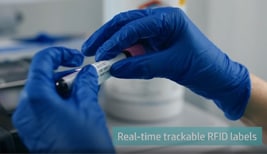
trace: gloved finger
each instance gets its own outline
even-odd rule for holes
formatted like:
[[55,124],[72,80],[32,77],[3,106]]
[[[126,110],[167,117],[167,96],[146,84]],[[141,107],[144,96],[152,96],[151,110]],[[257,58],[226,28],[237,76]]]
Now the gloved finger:
[[[76,96],[77,102],[79,102],[81,107],[85,106],[87,106],[91,103],[90,102],[97,102],[97,96],[99,88],[98,83],[98,76],[96,71],[94,67],[90,65],[86,65],[88,66],[83,67],[81,71],[78,74],[73,84],[73,89],[72,93]],[[89,101],[88,100],[89,98]]]
[[27,81],[27,86],[28,90],[32,91],[33,94],[35,90],[38,93],[40,93],[40,90],[48,90],[47,87],[53,88],[54,90],[54,70],[58,68],[59,65],[70,66],[78,66],[82,64],[83,60],[83,56],[78,50],[65,48],[61,47],[51,47],[53,48],[48,48],[43,50],[39,52],[35,55],[31,64]]
[[105,60],[112,58],[113,58],[117,55],[124,49],[129,47],[138,41],[138,40],[151,38],[160,35],[164,32],[164,26],[162,22],[160,20],[162,19],[156,15],[152,15],[152,16],[140,18],[129,23],[124,26],[118,31],[111,36],[102,46],[100,46],[96,53],[96,61]]
[[75,72],[76,69],[72,69],[68,70],[59,72],[56,72],[54,75],[54,79],[57,80],[58,80],[63,77],[74,72]]
[[164,52],[159,52],[151,54],[149,54],[141,56],[132,57],[125,59],[113,64],[110,70],[111,75],[119,78],[138,79],[150,79],[156,77],[167,77],[169,73],[173,72],[171,67],[166,67],[166,62],[167,64],[171,57],[165,55],[169,53]]
[[112,18],[110,21],[105,24],[99,29],[90,37],[83,43],[81,50],[84,55],[89,56],[93,56],[97,50],[99,46],[100,46],[107,40],[117,31],[123,26],[129,22],[143,17],[147,15],[147,11],[143,10],[131,10],[133,11],[129,11],[121,13]]

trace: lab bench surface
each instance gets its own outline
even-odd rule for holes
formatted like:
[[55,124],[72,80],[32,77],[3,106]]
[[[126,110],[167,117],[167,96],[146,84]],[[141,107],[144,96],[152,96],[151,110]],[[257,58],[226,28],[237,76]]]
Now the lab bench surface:
[[[142,126],[169,127],[227,127],[231,126],[228,122],[221,118],[213,115],[204,110],[197,107],[189,103],[185,103],[183,110],[178,114],[170,119],[166,119],[161,121],[147,122],[140,122],[117,119],[111,116],[107,115],[106,119],[109,128],[112,134],[112,127],[121,126]],[[228,153],[254,153],[252,154],[261,153],[267,153],[267,148],[264,146],[260,147],[240,146],[134,146],[127,147],[125,146],[115,146],[117,153],[193,153],[197,154],[212,153],[219,153],[223,152]],[[15,130],[12,126],[10,116],[11,118],[11,114],[4,111],[1,107],[0,118],[1,124],[6,124],[1,128],[5,128],[5,130],[1,129],[0,134],[5,134],[4,138],[0,139],[0,152],[27,153],[27,150],[21,142]],[[9,129],[9,133],[5,131]]]
[[[170,118],[159,121],[150,122],[130,121],[115,118],[108,114],[106,116],[107,121],[110,132],[112,135],[112,127],[128,127],[126,126],[134,127],[229,127],[233,125],[227,121],[227,120],[221,117],[212,114],[196,106],[191,104],[186,101],[182,111],[175,116]],[[267,146],[228,146],[224,145],[218,146],[210,145],[212,146],[205,145],[197,146],[189,145],[183,146],[179,145],[175,146],[145,146],[147,145],[141,146],[123,146],[115,146],[118,153],[193,153],[197,154],[210,153],[243,153],[267,153]],[[239,126],[243,126],[237,122]]]

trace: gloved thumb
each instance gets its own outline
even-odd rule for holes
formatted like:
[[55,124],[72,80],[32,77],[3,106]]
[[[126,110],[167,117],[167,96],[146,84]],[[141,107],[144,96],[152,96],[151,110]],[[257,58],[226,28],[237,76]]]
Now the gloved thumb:
[[90,100],[93,102],[97,100],[97,94],[99,89],[98,82],[98,76],[96,71],[94,67],[90,65],[84,66],[77,76],[74,82],[73,88],[73,92],[79,102],[84,102],[84,100],[89,99],[89,98],[94,100]]
[[132,57],[125,59],[113,64],[110,70],[111,75],[115,77],[121,78],[134,79],[150,79],[156,77],[168,77],[171,72],[172,74],[172,68],[170,67],[167,68],[166,65],[168,66],[170,61],[170,58],[168,54],[168,51],[163,51],[161,52],[153,53],[140,56]]

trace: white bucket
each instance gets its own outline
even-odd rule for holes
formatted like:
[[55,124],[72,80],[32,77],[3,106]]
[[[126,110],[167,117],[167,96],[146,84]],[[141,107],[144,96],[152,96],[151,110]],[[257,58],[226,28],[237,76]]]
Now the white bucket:
[[111,78],[106,81],[101,90],[99,100],[103,107],[106,112],[110,115],[117,118],[126,120],[139,121],[157,121],[166,119],[174,116],[180,113],[183,107],[184,98],[184,88],[173,82],[167,79],[159,78],[148,80],[141,80],[135,79],[135,80]]

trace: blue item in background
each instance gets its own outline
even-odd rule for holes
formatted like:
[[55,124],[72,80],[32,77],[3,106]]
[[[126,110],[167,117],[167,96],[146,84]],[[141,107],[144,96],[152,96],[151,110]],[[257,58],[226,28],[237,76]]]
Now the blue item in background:
[[34,54],[43,49],[46,48],[53,46],[63,46],[71,48],[80,48],[81,44],[84,40],[84,36],[79,34],[71,34],[59,35],[55,35],[48,33],[38,33],[37,35],[30,37],[25,37],[9,39],[0,41],[0,62],[8,60],[12,60],[12,61],[16,60],[25,59],[25,58],[30,59],[32,58]]
[[78,36],[68,35],[54,35],[47,33],[40,33],[35,36],[31,38],[19,38],[14,40],[20,41],[26,43],[30,43],[47,44],[51,44],[64,41],[68,41],[73,39]]
[[121,78],[131,78],[150,79],[156,77],[162,77],[170,79],[190,89],[200,95],[213,100],[220,109],[224,112],[226,117],[233,120],[239,119],[243,114],[249,99],[251,87],[250,82],[249,73],[246,67],[238,63],[233,61],[223,52],[215,46],[212,42],[208,40],[181,10],[177,8],[162,8],[142,10],[134,10],[119,14],[94,33],[82,46],[82,52],[88,56],[96,55],[96,61],[114,58],[117,55],[124,49],[138,42],[144,46],[148,54],[142,56],[132,57],[118,62],[113,65],[110,71],[113,76]]

